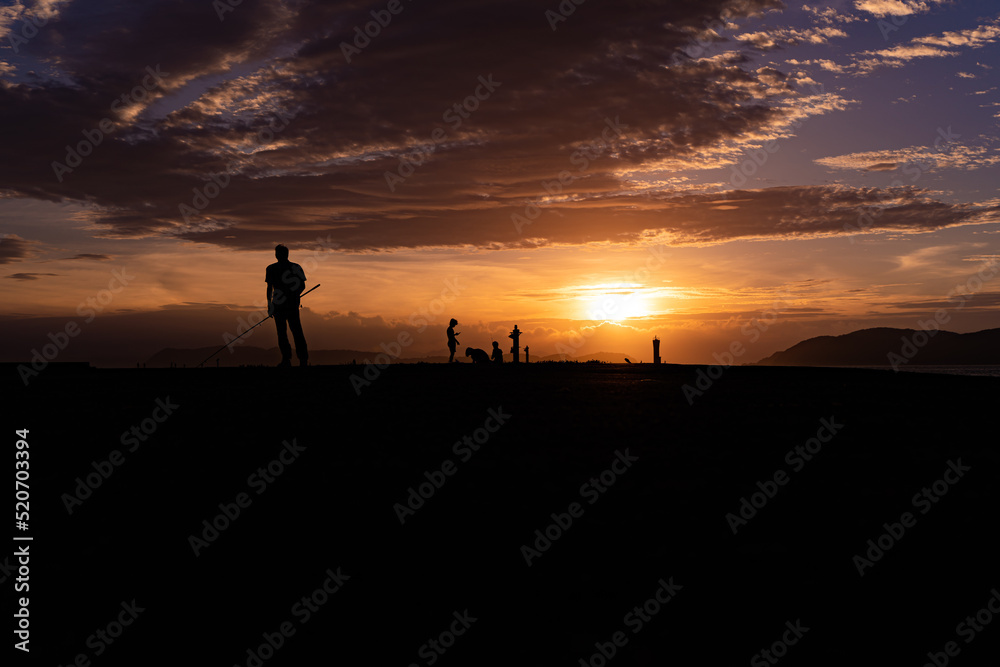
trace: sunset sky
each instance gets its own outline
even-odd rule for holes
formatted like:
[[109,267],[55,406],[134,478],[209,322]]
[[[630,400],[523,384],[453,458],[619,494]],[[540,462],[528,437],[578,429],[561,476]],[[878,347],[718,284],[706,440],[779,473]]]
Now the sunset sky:
[[[953,332],[1000,327],[1000,278],[978,281],[975,273],[1000,256],[1000,92],[1000,11],[992,0],[854,0],[809,4],[771,0],[480,0],[278,1],[39,0],[0,7],[0,279],[4,361],[24,361],[70,320],[82,328],[59,359],[132,365],[165,347],[211,347],[265,302],[264,270],[282,242],[318,290],[304,298],[304,327],[311,349],[377,350],[404,330],[416,335],[404,356],[443,355],[448,318],[458,318],[461,345],[486,348],[517,324],[533,354],[619,352],[651,362],[654,334],[667,362],[707,363],[738,340],[752,362],[805,338],[878,326],[911,327],[946,307]],[[275,347],[273,327],[258,328],[248,345]],[[105,300],[87,322],[87,299]],[[971,294],[959,309],[948,297]]]

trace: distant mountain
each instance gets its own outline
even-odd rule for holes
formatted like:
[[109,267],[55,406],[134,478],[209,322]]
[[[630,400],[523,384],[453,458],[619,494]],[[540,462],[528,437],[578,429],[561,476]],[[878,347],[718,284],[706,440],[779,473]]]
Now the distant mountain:
[[888,328],[871,328],[837,336],[821,336],[805,340],[784,351],[776,353],[752,365],[783,366],[853,366],[918,364],[923,365],[985,365],[1000,364],[1000,328],[964,334],[951,332]]
[[[598,352],[591,354],[583,355],[576,357],[569,357],[563,354],[548,355],[541,358],[532,357],[531,361],[574,361],[578,362],[595,361],[610,363],[617,363],[621,364],[625,363],[640,363],[640,358],[623,353],[615,352],[610,353],[604,352]],[[509,355],[505,354],[505,361]],[[626,362],[626,358],[630,361]]]
[[[217,362],[220,367],[252,366],[273,366],[282,358],[277,347],[266,349],[257,347],[236,345],[232,353],[224,349],[209,360],[205,366],[215,366]],[[195,367],[217,350],[217,346],[193,349],[164,348],[145,361],[147,368],[170,367],[172,363],[178,367]],[[350,350],[310,350],[310,363],[314,365],[331,365],[363,363],[366,358],[372,361],[382,352]],[[531,355],[530,362],[567,360],[582,362],[593,360],[624,364],[626,356],[635,364],[640,360],[623,353],[599,352],[567,359],[566,355],[551,355],[541,358]],[[445,363],[448,359],[447,354],[423,357],[403,357],[392,362],[396,363]],[[461,363],[471,363],[464,355],[464,347],[455,356]],[[512,355],[506,350],[504,354],[504,362],[512,362]],[[523,349],[520,358],[524,361]]]

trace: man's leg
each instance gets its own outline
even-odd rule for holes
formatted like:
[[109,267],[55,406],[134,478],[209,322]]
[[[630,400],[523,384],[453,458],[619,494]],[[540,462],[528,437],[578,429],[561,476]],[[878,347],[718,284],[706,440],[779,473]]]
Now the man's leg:
[[295,349],[296,355],[302,365],[306,365],[308,358],[308,351],[301,324],[299,311],[295,310],[287,315],[288,323],[292,333],[295,344]]
[[282,364],[290,363],[292,355],[291,347],[288,340],[287,333],[287,328],[286,323],[287,319],[287,315],[276,310],[273,316],[276,325],[278,337],[278,345],[282,355]]

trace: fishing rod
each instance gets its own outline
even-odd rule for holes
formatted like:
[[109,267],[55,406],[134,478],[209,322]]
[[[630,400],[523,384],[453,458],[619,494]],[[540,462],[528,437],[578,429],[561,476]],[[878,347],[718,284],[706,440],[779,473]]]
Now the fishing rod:
[[[205,363],[224,349],[233,345],[238,340],[249,333],[257,327],[263,324],[273,317],[270,313],[266,318],[221,347],[203,360],[197,367],[202,367]],[[312,291],[320,287],[322,285],[318,284],[298,297],[300,298],[306,295]]]

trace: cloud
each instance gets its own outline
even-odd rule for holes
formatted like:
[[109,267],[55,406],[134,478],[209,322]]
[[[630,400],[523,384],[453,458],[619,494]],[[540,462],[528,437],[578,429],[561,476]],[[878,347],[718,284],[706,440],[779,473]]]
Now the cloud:
[[885,163],[880,163],[872,164],[864,168],[864,170],[869,171],[890,171],[894,170],[899,167],[899,163],[895,162],[887,162]]
[[[917,233],[952,226],[996,221],[1000,207],[993,205],[949,204],[933,199],[927,192],[909,187],[879,188],[851,188],[840,186],[789,187],[746,191],[733,191],[722,194],[681,195],[658,202],[647,202],[648,211],[656,213],[655,218],[671,220],[668,224],[660,223],[657,233],[676,244],[723,242],[738,239],[810,238],[855,233],[860,230]],[[641,213],[633,213],[631,217],[642,218]],[[632,206],[641,210],[642,203]]]
[[950,0],[855,0],[854,4],[857,9],[870,13],[879,18],[890,16],[908,16],[930,11],[933,5],[946,3]]
[[864,51],[854,56],[853,69],[855,73],[866,74],[880,67],[899,68],[918,58],[951,57],[959,55],[958,48],[966,48],[977,49],[996,42],[1000,39],[1000,22],[994,20],[983,25],[960,31],[947,31],[937,35],[931,35],[914,38],[907,43],[885,49]]
[[[112,19],[72,3],[28,45],[60,75],[0,88],[0,130],[8,159],[0,164],[0,181],[17,197],[87,203],[79,218],[94,235],[117,239],[162,237],[244,250],[271,248],[278,240],[308,246],[321,237],[351,253],[422,247],[530,248],[548,244],[629,243],[658,235],[679,243],[715,243],[734,239],[802,237],[841,233],[865,205],[886,208],[881,224],[891,228],[922,230],[977,220],[983,210],[933,201],[924,194],[892,191],[887,205],[878,192],[831,187],[775,188],[720,195],[676,172],[728,168],[766,142],[792,136],[805,119],[845,109],[855,102],[837,93],[801,90],[805,80],[753,62],[748,50],[845,36],[836,26],[747,32],[738,49],[696,58],[677,56],[713,23],[733,29],[736,20],[782,6],[774,0],[715,1],[685,4],[635,0],[626,13],[611,5],[582,5],[554,32],[533,0],[496,3],[406,5],[406,10],[355,54],[344,51],[381,3],[369,0],[343,4],[246,0],[220,22],[209,2],[129,3]],[[108,116],[110,101],[136,84],[147,62],[165,70],[164,87],[100,141],[72,172],[57,180],[51,166]],[[970,148],[949,158],[962,169],[993,158]],[[982,42],[987,34],[943,33],[947,44]],[[885,169],[907,157],[893,154],[858,167]],[[520,230],[514,220],[538,205],[539,216]],[[841,67],[830,60],[810,61],[832,72]],[[912,219],[912,211],[927,213],[923,223]],[[921,42],[920,49],[952,48]]]
[[99,254],[85,253],[81,253],[76,255],[72,257],[62,258],[65,260],[82,260],[103,261],[107,261],[112,259],[112,257],[107,255]]
[[8,234],[0,239],[0,264],[8,264],[29,257],[33,255],[38,242],[24,239],[14,234]]
[[801,60],[791,59],[785,62],[789,64],[797,66],[808,65],[819,65],[821,69],[835,73],[841,73],[845,71],[845,67],[838,64],[828,59],[821,59]]
[[16,273],[5,276],[5,278],[26,281],[32,281],[40,279],[39,277],[46,276],[57,276],[60,274],[50,273]]
[[[937,149],[929,147],[913,146],[900,149],[861,152],[817,159],[813,161],[829,168],[855,170],[882,171],[910,166],[922,172],[932,169],[948,169],[971,170],[991,167],[1000,163],[1000,149],[992,145],[969,145],[951,142],[943,145]],[[986,141],[990,144],[996,144],[996,141]]]
[[809,14],[818,22],[829,25],[835,23],[851,23],[860,20],[858,17],[834,7],[821,7],[817,6],[803,5],[802,9]]
[[932,35],[914,39],[913,43],[934,45],[944,47],[960,47],[979,48],[997,41],[1000,36],[1000,27],[995,20],[994,22],[971,29],[959,31],[947,31],[939,35]]
[[736,34],[735,39],[740,42],[764,51],[802,44],[827,44],[831,38],[847,38],[847,33],[838,28],[829,26],[806,29],[786,28],[779,28],[752,33]]
[[[937,309],[956,309],[956,301],[944,299],[936,300],[927,299],[896,302],[887,304],[889,307],[906,310],[920,310],[933,311]],[[978,292],[967,296],[960,307],[964,310],[970,308],[977,310],[995,310],[1000,304],[1000,292]]]
[[[93,233],[111,238],[169,237],[250,249],[272,246],[277,238],[313,239],[330,234],[346,248],[355,250],[449,244],[455,246],[530,243],[515,233],[510,216],[544,193],[543,185],[567,170],[575,179],[564,195],[587,202],[633,187],[618,176],[677,161],[692,163],[703,153],[738,157],[740,148],[793,132],[802,99],[815,115],[837,107],[836,95],[812,101],[797,94],[779,69],[752,65],[747,57],[716,60],[673,59],[712,18],[731,21],[782,6],[773,0],[714,1],[681,5],[645,0],[630,3],[628,12],[599,4],[583,6],[553,32],[534,1],[477,2],[459,12],[448,3],[409,7],[347,63],[345,47],[383,2],[340,3],[244,1],[220,23],[209,2],[132,3],[112,18],[72,3],[27,46],[61,75],[0,89],[0,130],[9,159],[0,166],[0,180],[18,196],[88,204],[81,218]],[[136,85],[147,63],[168,72],[162,88],[133,115],[117,118],[115,129],[60,181],[51,167],[109,115],[110,102]],[[593,149],[616,117],[628,128],[606,149]],[[812,28],[795,37],[823,40],[838,33],[834,28]],[[387,184],[387,174],[406,174],[404,182]],[[498,59],[496,44],[517,44]]]

